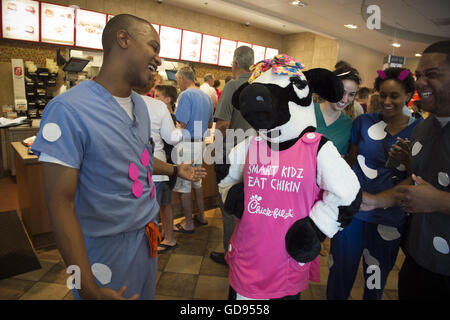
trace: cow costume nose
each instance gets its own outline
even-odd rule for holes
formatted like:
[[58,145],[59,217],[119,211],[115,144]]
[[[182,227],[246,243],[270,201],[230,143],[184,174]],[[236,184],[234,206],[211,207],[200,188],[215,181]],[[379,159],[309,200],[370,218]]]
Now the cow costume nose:
[[243,89],[239,97],[240,110],[243,117],[256,129],[271,129],[276,117],[276,112],[273,102],[271,93],[267,86],[256,83],[249,85]]

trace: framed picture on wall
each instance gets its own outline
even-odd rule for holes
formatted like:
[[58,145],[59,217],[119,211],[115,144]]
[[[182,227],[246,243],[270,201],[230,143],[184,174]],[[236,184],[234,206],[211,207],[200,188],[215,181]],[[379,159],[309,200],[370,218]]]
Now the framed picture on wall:
[[75,9],[70,7],[41,2],[41,42],[66,45],[74,46],[74,41],[75,13]]
[[205,34],[203,34],[202,40],[201,57],[200,62],[210,64],[217,64],[218,62],[220,43],[220,38],[218,37],[213,36]]
[[159,56],[163,58],[178,59],[180,58],[181,42],[182,30],[177,28],[170,27],[164,26],[160,26],[160,37],[161,47]]
[[186,30],[183,30],[182,37],[181,60],[183,60],[198,62],[200,61],[200,57],[202,41],[202,34],[200,33],[190,31]]
[[3,38],[38,42],[40,33],[39,26],[39,2],[30,0],[12,1],[14,0],[2,0],[2,34]]
[[257,45],[253,45],[254,54],[255,62],[256,63],[265,59],[265,56],[266,48],[262,46]]
[[224,39],[222,38],[220,43],[219,58],[219,63],[218,61],[219,66],[223,66],[230,67],[232,66],[233,55],[237,45],[236,41]]
[[279,53],[279,50],[277,49],[270,48],[266,48],[265,59],[271,59]]
[[106,23],[106,14],[97,12],[80,9],[77,9],[76,24],[76,46],[80,47],[96,49],[102,49],[102,33]]

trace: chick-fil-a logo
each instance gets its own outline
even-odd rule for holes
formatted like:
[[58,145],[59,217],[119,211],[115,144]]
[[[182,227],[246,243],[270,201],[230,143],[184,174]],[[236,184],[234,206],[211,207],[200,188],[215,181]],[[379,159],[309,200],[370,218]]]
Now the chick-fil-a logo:
[[273,210],[266,208],[261,207],[259,201],[261,201],[262,197],[258,195],[253,195],[250,199],[247,209],[250,214],[261,214],[267,216],[272,216],[275,220],[279,217],[283,218],[284,219],[290,218],[294,218],[293,214],[292,209],[287,210],[281,209],[276,208]]

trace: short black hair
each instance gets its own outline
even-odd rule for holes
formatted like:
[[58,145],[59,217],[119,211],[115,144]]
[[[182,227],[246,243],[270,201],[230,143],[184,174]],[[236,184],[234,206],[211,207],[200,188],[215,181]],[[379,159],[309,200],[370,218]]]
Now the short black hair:
[[[374,84],[374,88],[379,92],[382,83],[387,80],[394,80],[401,84],[405,90],[406,93],[411,93],[415,91],[415,89],[414,85],[415,81],[410,70],[405,68],[392,67],[384,70],[383,71],[387,78],[381,79],[379,75],[375,80]],[[403,70],[408,70],[409,72],[405,79],[403,80],[398,79],[398,77]]]
[[125,30],[132,35],[139,30],[139,26],[143,23],[151,25],[147,20],[128,14],[120,14],[115,16],[110,20],[109,20],[104,29],[102,35],[102,44],[105,58],[109,54],[116,40],[117,32],[121,30]]
[[423,54],[430,53],[442,53],[447,55],[447,59],[446,60],[449,65],[450,63],[450,40],[445,40],[447,41],[440,41],[432,44],[426,48],[423,52]]

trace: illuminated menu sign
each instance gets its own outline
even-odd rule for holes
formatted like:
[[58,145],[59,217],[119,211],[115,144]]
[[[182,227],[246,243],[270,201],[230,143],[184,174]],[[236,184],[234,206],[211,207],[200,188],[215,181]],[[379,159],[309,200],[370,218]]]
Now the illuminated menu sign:
[[218,62],[218,56],[220,44],[220,39],[221,38],[204,34],[203,35],[202,43],[201,56],[201,62],[204,63],[213,64],[217,64]]
[[4,38],[39,42],[39,1],[23,0],[18,0],[14,1],[10,0],[2,0],[2,33]]
[[74,40],[75,10],[74,8],[45,3],[41,3],[41,41],[43,42],[67,45],[74,45]]
[[97,49],[102,49],[102,33],[106,23],[106,14],[90,11],[79,9],[77,10],[76,27],[76,46]]
[[177,59],[180,57],[181,41],[182,30],[176,28],[161,26],[160,29],[160,37],[161,47],[159,55],[164,58]]
[[273,59],[274,56],[278,55],[279,50],[271,48],[267,48],[266,51],[265,55],[265,59]]
[[234,52],[236,48],[237,42],[231,40],[221,39],[219,55],[219,63],[217,63],[221,66],[224,66],[231,67],[233,58]]
[[254,54],[255,62],[256,63],[265,59],[265,54],[266,48],[261,46],[255,45],[253,45]]
[[198,62],[200,61],[200,54],[201,48],[202,34],[185,30],[183,30],[182,41],[181,59],[184,60]]

